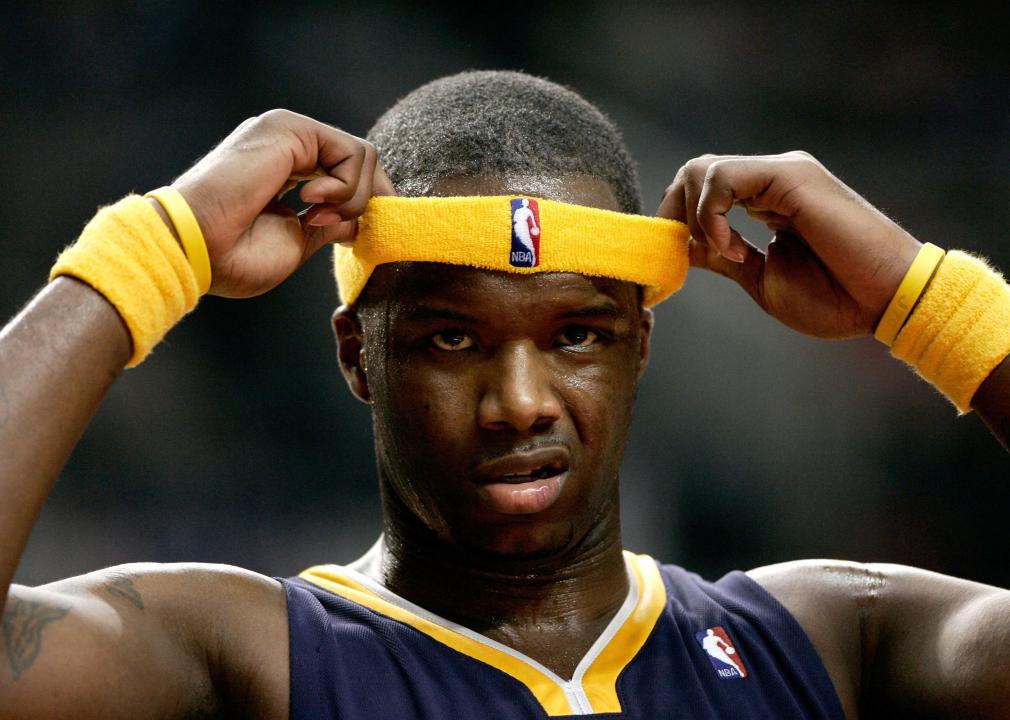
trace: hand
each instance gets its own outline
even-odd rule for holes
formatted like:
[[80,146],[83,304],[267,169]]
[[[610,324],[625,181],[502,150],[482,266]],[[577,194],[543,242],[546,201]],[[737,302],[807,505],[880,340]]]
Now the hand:
[[[172,184],[190,204],[204,234],[212,268],[211,293],[228,297],[247,297],[263,293],[279,284],[325,244],[353,239],[356,229],[356,217],[362,213],[371,195],[396,193],[378,163],[375,148],[366,141],[302,115],[284,110],[273,110],[243,123],[214,149]],[[301,200],[315,205],[301,217],[276,200],[295,180],[311,178],[300,190]]]
[[[795,330],[820,337],[840,338],[871,334],[922,244],[832,175],[825,167],[804,151],[771,156],[701,156],[681,167],[656,214],[685,222],[691,230],[690,265],[705,268],[735,280],[769,314]],[[743,205],[750,216],[765,223],[775,234],[766,252],[759,251],[730,226],[725,214],[736,204]]]

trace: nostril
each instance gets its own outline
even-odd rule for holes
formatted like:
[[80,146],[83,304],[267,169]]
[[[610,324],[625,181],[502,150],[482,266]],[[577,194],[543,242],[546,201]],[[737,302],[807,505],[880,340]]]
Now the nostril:
[[556,418],[540,416],[532,425],[531,429],[535,431],[543,431],[548,429],[552,425]]

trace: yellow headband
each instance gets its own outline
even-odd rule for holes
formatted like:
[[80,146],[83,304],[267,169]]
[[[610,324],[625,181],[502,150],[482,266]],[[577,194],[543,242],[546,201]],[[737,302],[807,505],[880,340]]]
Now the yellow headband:
[[373,197],[359,220],[356,240],[348,246],[335,245],[334,268],[342,303],[350,305],[356,301],[376,266],[392,262],[413,261],[443,263],[518,273],[567,272],[625,280],[644,286],[644,305],[653,306],[681,288],[688,270],[688,229],[684,224],[666,219],[621,213],[531,197],[507,196],[459,197],[377,197]]

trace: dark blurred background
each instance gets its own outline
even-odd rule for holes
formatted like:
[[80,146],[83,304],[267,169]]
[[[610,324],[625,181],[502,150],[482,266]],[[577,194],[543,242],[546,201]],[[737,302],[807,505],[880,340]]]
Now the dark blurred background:
[[[922,240],[980,251],[1010,271],[1008,57],[1004,20],[958,5],[821,4],[817,8],[756,3],[579,3],[532,6],[353,2],[286,5],[174,2],[24,4],[0,12],[0,185],[0,314],[11,317],[42,283],[58,249],[73,239],[98,205],[167,183],[244,119],[273,107],[288,107],[362,135],[385,108],[422,82],[468,68],[519,68],[573,86],[617,120],[638,160],[649,212],[681,163],[700,153],[762,153],[804,148]],[[798,336],[766,317],[728,280],[695,272],[683,292],[659,308],[654,358],[642,386],[624,472],[626,544],[713,576],[734,568],[814,556],[908,563],[1005,586],[1010,585],[1005,515],[1010,503],[1010,460],[975,416],[964,417],[872,340],[829,342]],[[337,371],[328,319],[336,300],[326,251],[275,292],[249,301],[205,299],[140,368],[124,373],[73,455],[38,525],[16,580],[33,584],[119,562],[201,560],[243,565],[268,574],[291,574],[313,563],[349,561],[366,549],[380,530],[367,407],[353,401]],[[748,224],[745,233],[763,243],[765,232]]]

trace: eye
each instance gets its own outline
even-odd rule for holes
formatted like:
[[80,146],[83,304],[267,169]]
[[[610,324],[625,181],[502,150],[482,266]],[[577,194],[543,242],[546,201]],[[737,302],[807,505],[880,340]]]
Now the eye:
[[598,341],[599,335],[594,331],[588,328],[581,326],[569,326],[562,329],[557,336],[556,341],[559,345],[568,347],[583,348],[589,347]]
[[436,348],[446,351],[457,351],[469,349],[475,345],[473,338],[465,332],[460,330],[450,330],[436,333],[430,337],[431,342]]

